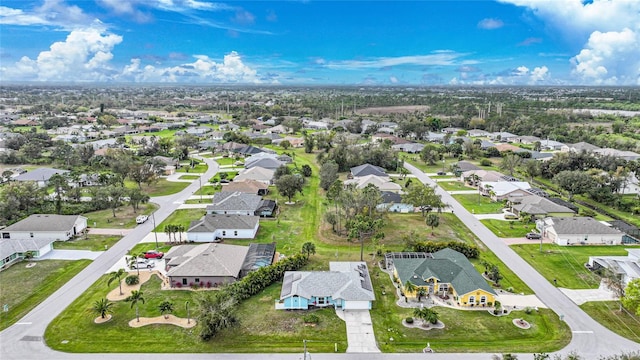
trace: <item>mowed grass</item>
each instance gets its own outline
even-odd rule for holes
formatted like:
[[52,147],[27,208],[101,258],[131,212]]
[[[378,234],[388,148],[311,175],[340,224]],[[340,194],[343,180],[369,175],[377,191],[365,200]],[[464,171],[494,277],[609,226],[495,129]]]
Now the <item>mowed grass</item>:
[[155,211],[158,207],[152,203],[145,204],[141,204],[139,210],[136,212],[133,211],[133,207],[128,205],[124,205],[117,208],[115,212],[115,218],[113,215],[113,210],[108,209],[90,212],[83,215],[87,217],[87,224],[89,227],[100,228],[105,228],[128,229],[136,227],[137,225],[135,220],[137,216],[144,214],[148,215]]
[[520,221],[512,221],[492,219],[483,219],[479,221],[481,222],[498,237],[507,238],[524,237],[528,233],[532,231],[535,227],[535,223],[524,223]]
[[67,261],[63,260],[43,260],[35,262],[35,266],[26,269],[27,261],[19,262],[0,272],[0,282],[2,289],[0,293],[0,303],[9,305],[9,311],[0,313],[0,330],[7,328],[16,322],[91,263],[90,260]]
[[[115,302],[113,320],[103,324],[96,324],[92,321],[96,316],[91,310],[92,304],[106,295],[114,286],[107,286],[106,274],[50,324],[45,334],[46,343],[58,351],[95,353],[106,352],[148,353],[229,352],[247,353],[276,352],[294,353],[302,351],[302,339],[309,340],[308,348],[312,352],[333,352],[335,342],[342,353],[346,350],[346,327],[332,309],[313,311],[321,319],[316,327],[305,326],[302,318],[307,312],[275,310],[275,301],[279,296],[281,283],[273,284],[261,293],[239,304],[236,310],[240,325],[222,331],[209,341],[204,342],[197,336],[200,324],[191,330],[169,325],[152,325],[140,328],[130,328],[128,322],[135,318],[135,307],[131,309],[130,302]],[[155,276],[141,287],[145,303],[139,305],[140,316],[145,317],[161,316],[158,306],[165,299],[175,304],[174,316],[186,318],[186,302],[190,301],[190,316],[197,314],[197,298],[204,291],[196,292],[183,290],[165,291],[160,290],[160,280]]]
[[102,235],[90,234],[86,237],[82,236],[69,241],[58,241],[54,242],[54,249],[63,250],[78,250],[101,251],[110,248],[122,238],[122,236],[112,235]]
[[601,279],[598,275],[593,273],[583,265],[588,262],[589,256],[626,256],[627,252],[623,249],[630,247],[628,246],[561,246],[553,244],[543,244],[543,253],[539,252],[539,244],[512,245],[511,248],[548,280],[552,283],[555,278],[557,281],[557,286],[566,288],[575,289],[598,288]]
[[[519,311],[513,312],[507,316],[495,317],[487,311],[465,311],[439,307],[434,308],[445,325],[445,329],[436,329],[427,331],[415,328],[407,328],[402,325],[402,320],[412,316],[413,309],[396,306],[397,296],[389,276],[376,267],[372,272],[372,281],[376,297],[371,313],[376,339],[381,350],[386,353],[394,353],[421,352],[427,343],[437,352],[550,352],[558,350],[567,345],[571,338],[570,329],[552,311],[545,309],[529,314]],[[531,329],[523,330],[516,327],[511,321],[516,318],[524,318],[532,325]]]
[[452,195],[464,208],[471,212],[475,214],[494,214],[501,213],[501,211],[506,205],[502,202],[495,202],[489,198],[484,196],[480,196],[476,194],[463,194],[461,195]]
[[201,199],[188,199],[183,202],[186,204],[210,204],[212,203],[212,199],[208,198],[205,198]]
[[625,309],[620,312],[619,302],[613,301],[600,301],[596,302],[586,302],[579,307],[595,320],[610,330],[630,340],[640,343],[640,317]]
[[194,194],[195,195],[212,195],[220,191],[221,191],[219,186],[217,185],[204,185],[198,189]]
[[204,173],[208,170],[208,166],[205,162],[195,165],[192,169],[189,165],[189,164],[181,166],[180,168],[176,170],[176,172],[181,173]]
[[176,225],[182,225],[188,227],[191,221],[198,220],[206,213],[205,209],[178,209],[172,213],[172,214],[159,224],[155,227],[154,231],[158,232],[163,233],[165,225],[171,224]]
[[450,181],[438,181],[437,184],[443,189],[447,191],[461,191],[474,190],[478,190],[474,188],[466,185],[462,182],[460,181],[452,180]]
[[171,195],[179,192],[185,189],[190,183],[186,182],[172,182],[165,179],[161,179],[148,186],[145,184],[142,185],[142,190],[150,196],[155,197],[160,196]]

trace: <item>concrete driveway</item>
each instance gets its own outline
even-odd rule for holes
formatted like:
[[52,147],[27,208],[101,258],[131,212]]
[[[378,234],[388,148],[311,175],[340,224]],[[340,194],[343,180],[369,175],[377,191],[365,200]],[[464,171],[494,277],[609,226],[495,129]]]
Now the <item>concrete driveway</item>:
[[99,256],[105,252],[101,251],[77,250],[56,250],[54,249],[48,253],[38,259],[39,260],[75,260],[86,259],[95,260]]
[[346,322],[348,346],[346,352],[349,353],[380,353],[380,351],[377,347],[372,324],[372,321],[368,310],[346,310],[336,309],[337,316]]

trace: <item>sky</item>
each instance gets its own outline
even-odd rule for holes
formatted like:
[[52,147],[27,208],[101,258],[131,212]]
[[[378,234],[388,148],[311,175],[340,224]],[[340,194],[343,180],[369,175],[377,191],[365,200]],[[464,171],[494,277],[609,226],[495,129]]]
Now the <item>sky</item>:
[[227,84],[300,85],[577,85],[640,85],[640,0],[517,0],[329,1],[325,0],[239,1],[215,2],[207,0],[1,0],[0,5],[0,83],[26,82]]

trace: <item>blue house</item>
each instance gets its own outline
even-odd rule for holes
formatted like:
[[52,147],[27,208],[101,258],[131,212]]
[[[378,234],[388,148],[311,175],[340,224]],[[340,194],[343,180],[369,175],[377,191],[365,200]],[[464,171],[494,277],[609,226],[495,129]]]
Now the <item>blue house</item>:
[[275,305],[276,309],[306,309],[331,306],[337,309],[371,309],[372,302],[375,298],[367,266],[365,262],[330,262],[330,271],[316,271],[312,272],[300,271],[289,271],[285,273],[280,298]]

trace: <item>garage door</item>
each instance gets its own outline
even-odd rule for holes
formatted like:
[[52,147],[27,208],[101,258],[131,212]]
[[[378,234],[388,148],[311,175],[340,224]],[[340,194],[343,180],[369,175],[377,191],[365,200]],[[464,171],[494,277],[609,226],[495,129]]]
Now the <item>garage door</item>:
[[345,301],[344,304],[344,309],[363,309],[367,310],[370,309],[370,305],[369,301]]

